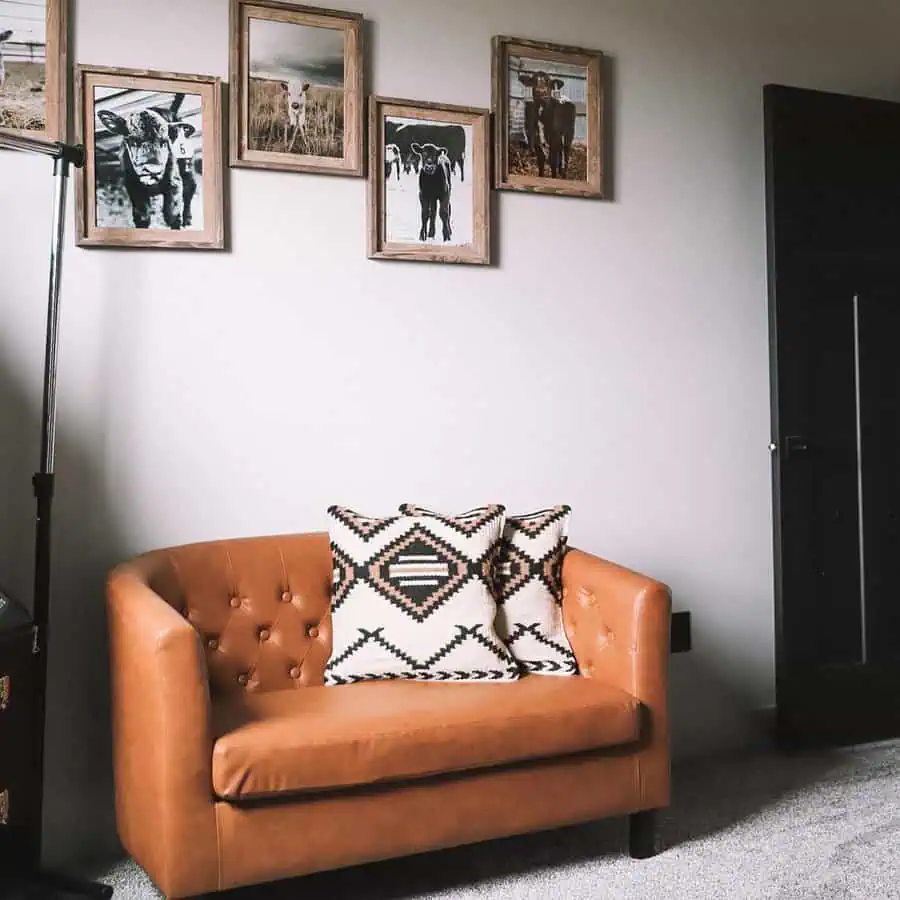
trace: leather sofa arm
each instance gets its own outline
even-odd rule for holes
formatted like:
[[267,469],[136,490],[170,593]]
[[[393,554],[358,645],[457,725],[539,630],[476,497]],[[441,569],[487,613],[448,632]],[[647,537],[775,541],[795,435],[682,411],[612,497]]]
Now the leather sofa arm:
[[120,840],[137,861],[156,874],[158,886],[167,896],[187,896],[201,892],[218,880],[218,848],[211,773],[212,739],[210,698],[205,663],[197,631],[174,609],[147,585],[153,555],[115,569],[107,581],[107,604],[110,639],[113,745],[117,815]]
[[595,556],[573,549],[567,554],[563,566],[563,614],[565,627],[582,675],[600,680],[626,691],[641,702],[643,709],[641,748],[636,757],[639,786],[647,808],[665,807],[669,802],[668,670],[670,647],[671,593],[666,585]]

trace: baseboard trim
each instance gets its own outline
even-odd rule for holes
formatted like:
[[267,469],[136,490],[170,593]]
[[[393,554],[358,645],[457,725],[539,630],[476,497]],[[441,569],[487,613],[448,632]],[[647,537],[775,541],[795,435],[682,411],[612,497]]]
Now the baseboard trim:
[[776,746],[777,740],[777,722],[776,709],[774,705],[755,709],[751,711],[751,721],[754,738],[753,745],[762,748],[772,748]]

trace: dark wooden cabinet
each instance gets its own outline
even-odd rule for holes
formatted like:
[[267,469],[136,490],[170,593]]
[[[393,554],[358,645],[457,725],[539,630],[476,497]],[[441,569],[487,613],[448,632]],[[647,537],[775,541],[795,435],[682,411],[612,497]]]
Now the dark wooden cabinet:
[[0,591],[0,871],[11,872],[22,869],[30,863],[35,845],[34,797],[36,787],[33,768],[33,725],[36,658],[32,652],[33,631],[30,616]]

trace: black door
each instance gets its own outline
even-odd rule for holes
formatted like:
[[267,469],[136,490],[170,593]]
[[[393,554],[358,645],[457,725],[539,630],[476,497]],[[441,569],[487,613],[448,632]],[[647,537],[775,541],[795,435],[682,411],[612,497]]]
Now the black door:
[[769,85],[765,90],[766,153],[776,586],[776,681],[779,739],[783,744],[836,743],[879,739],[900,734],[900,580],[894,572],[900,565],[900,104]]

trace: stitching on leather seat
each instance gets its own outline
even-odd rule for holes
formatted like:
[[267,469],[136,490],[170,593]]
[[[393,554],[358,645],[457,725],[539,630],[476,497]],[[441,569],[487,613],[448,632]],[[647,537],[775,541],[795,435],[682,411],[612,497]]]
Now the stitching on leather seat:
[[276,545],[281,563],[283,578],[283,591],[290,593],[290,585],[284,553],[280,543]]
[[216,796],[213,792],[217,843],[217,890],[223,890],[223,843],[221,827],[220,814],[222,803],[215,800]]

